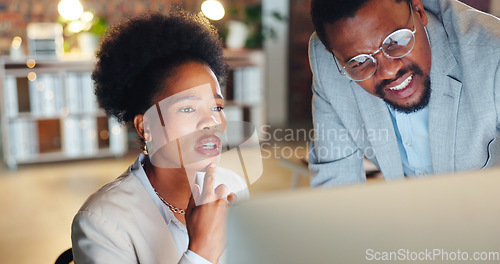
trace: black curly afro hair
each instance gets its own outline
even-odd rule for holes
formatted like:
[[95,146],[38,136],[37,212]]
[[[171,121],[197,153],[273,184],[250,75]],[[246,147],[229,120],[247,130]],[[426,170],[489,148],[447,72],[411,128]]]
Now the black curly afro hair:
[[116,117],[120,122],[131,122],[137,114],[142,114],[150,108],[154,96],[163,89],[167,79],[175,73],[176,67],[188,62],[199,62],[209,66],[215,74],[220,82],[224,81],[228,68],[223,58],[223,47],[216,30],[205,18],[198,15],[192,15],[180,10],[175,10],[166,15],[159,13],[148,14],[130,19],[110,29],[101,43],[100,49],[97,54],[97,63],[92,76],[95,83],[95,92],[100,107],[104,109],[107,115]]

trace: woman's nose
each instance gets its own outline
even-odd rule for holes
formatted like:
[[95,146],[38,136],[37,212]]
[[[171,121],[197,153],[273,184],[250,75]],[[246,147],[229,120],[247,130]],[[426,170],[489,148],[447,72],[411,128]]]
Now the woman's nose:
[[204,129],[209,129],[212,127],[214,127],[221,124],[221,116],[220,112],[214,111],[209,111],[206,113],[204,113],[199,123],[198,124],[198,128],[199,130]]

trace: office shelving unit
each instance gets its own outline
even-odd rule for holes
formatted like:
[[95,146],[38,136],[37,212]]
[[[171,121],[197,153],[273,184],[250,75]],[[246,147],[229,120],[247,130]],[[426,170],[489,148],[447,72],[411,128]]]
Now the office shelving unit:
[[123,156],[127,150],[126,129],[112,119],[108,119],[98,107],[93,92],[93,83],[90,76],[94,65],[94,61],[65,59],[61,60],[49,59],[13,61],[3,56],[0,60],[1,127],[2,131],[3,159],[9,168],[15,168],[21,164],[116,156]]
[[258,130],[266,123],[265,112],[265,101],[264,94],[265,88],[264,84],[265,72],[265,67],[264,54],[262,50],[250,50],[243,49],[239,50],[224,50],[224,57],[231,70],[227,87],[224,92],[226,100],[226,105],[225,109],[226,115],[230,121],[244,121],[251,122]]
[[[16,168],[19,164],[23,164],[116,156],[123,156],[127,150],[127,134],[124,127],[113,119],[108,119],[102,110],[98,108],[93,92],[94,88],[91,76],[95,61],[78,59],[27,59],[14,61],[2,56],[0,60],[0,82],[1,124],[3,152],[3,159],[9,168]],[[224,56],[231,69],[229,84],[223,92],[226,98],[225,112],[229,121],[247,121],[252,123],[258,128],[265,123],[264,94],[264,58],[262,50],[225,50]]]

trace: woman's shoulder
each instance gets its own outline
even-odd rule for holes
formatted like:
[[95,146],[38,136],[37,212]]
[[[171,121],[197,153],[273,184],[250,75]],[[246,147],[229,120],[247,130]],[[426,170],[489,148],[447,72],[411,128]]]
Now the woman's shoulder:
[[132,199],[136,199],[136,192],[142,187],[139,181],[130,170],[128,170],[113,181],[106,184],[89,196],[80,209],[79,212],[85,211],[103,215],[112,213],[113,211],[127,209],[122,205],[128,203]]

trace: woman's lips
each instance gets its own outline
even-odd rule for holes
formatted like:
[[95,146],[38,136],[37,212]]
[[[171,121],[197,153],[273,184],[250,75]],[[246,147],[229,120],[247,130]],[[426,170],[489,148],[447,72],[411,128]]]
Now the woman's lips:
[[216,156],[220,154],[220,142],[221,142],[220,138],[214,135],[210,135],[212,136],[207,136],[200,138],[197,142],[195,146],[195,150],[199,153],[205,156],[210,157]]

